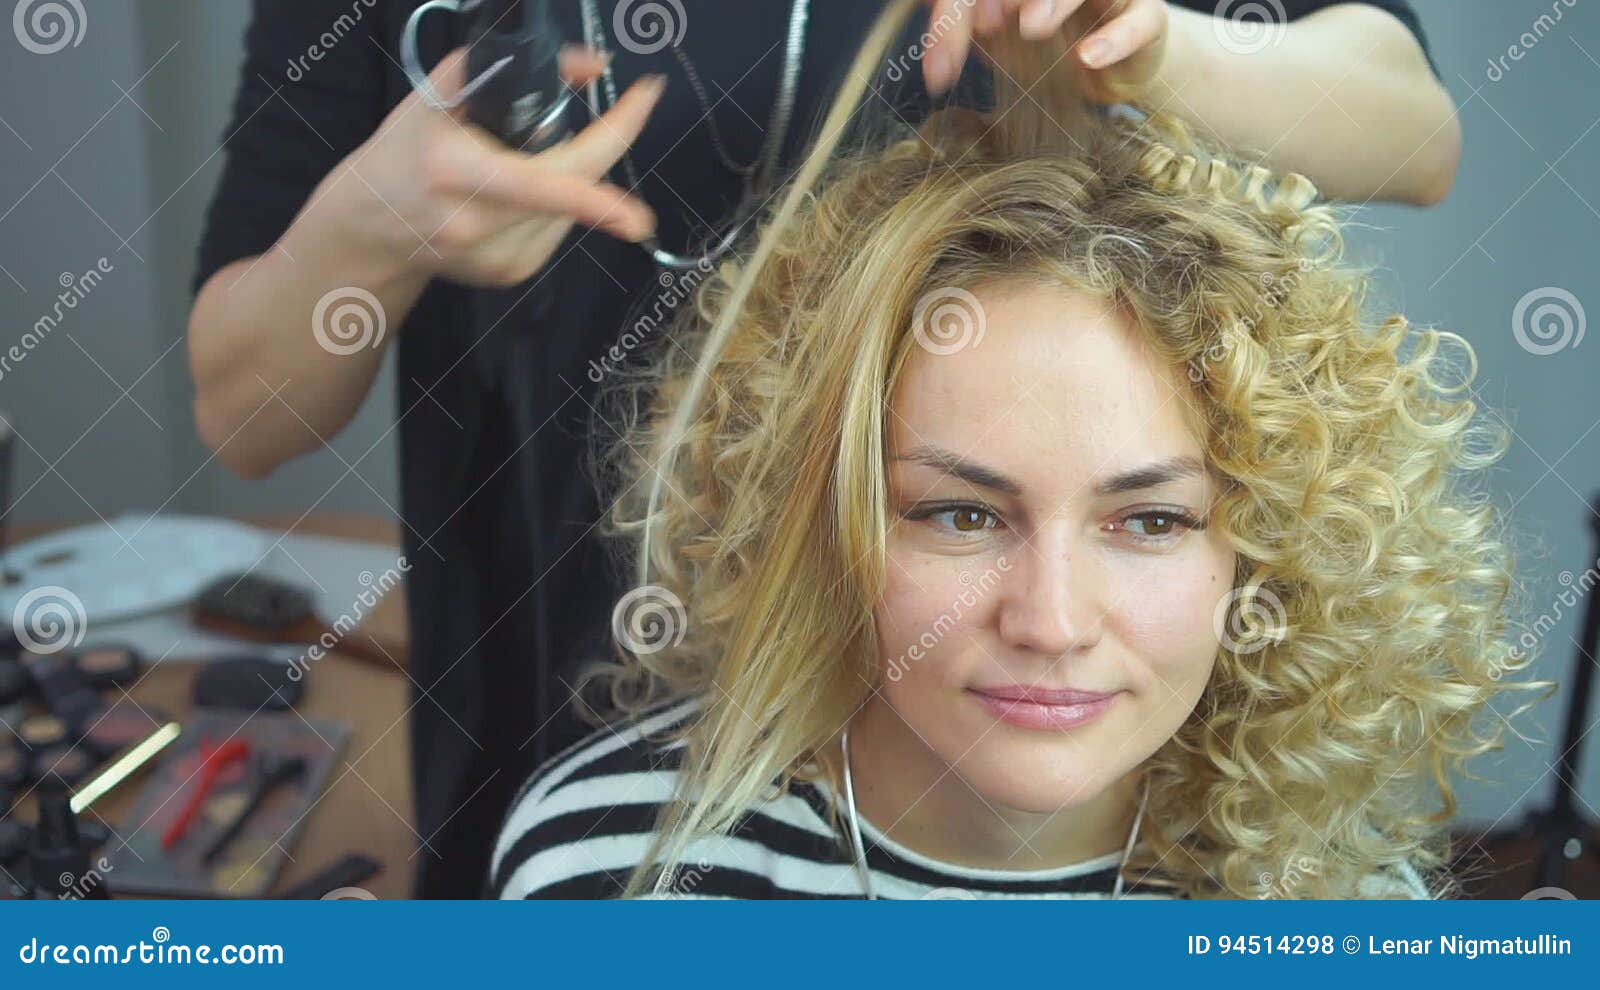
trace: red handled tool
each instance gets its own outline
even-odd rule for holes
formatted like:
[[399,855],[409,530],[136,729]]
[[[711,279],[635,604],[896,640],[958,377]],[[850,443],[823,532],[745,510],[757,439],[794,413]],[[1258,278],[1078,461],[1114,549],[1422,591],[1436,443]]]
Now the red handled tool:
[[216,746],[207,739],[201,741],[202,760],[194,790],[177,817],[164,833],[161,842],[163,850],[169,850],[179,841],[189,828],[194,818],[209,796],[219,775],[230,765],[248,758],[251,750],[248,740],[236,737]]

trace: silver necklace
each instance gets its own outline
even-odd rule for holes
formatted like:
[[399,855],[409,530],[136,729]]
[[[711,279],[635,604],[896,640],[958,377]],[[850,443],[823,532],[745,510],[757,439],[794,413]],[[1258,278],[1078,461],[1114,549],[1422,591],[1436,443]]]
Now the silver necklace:
[[[708,98],[692,64],[676,44],[672,44],[674,54],[683,66],[703,110],[714,149],[725,166],[743,177],[745,193],[768,182],[776,166],[792,116],[799,72],[805,44],[805,29],[809,11],[809,0],[792,0],[778,93],[773,108],[773,114],[756,160],[748,165],[740,165],[733,160],[720,136]],[[743,225],[737,223],[707,252],[698,256],[682,255],[663,249],[653,236],[640,245],[660,264],[668,268],[705,270],[732,246]],[[604,29],[595,0],[581,0],[581,11],[586,44],[603,53],[607,51]],[[618,97],[613,73],[608,63],[603,69],[600,78],[608,105],[615,105]],[[624,152],[623,165],[631,188],[638,189],[640,176],[630,154]],[[589,101],[597,117],[603,111],[594,82],[588,85]]]
[[[866,899],[877,899],[871,883],[871,872],[868,866],[853,789],[853,779],[849,754],[849,726],[847,722],[841,736],[841,747],[843,760],[843,778],[855,865]],[[1147,778],[1143,786],[1140,804],[1119,864],[1111,899],[1121,899],[1124,885],[1123,874],[1136,843],[1139,829],[1148,801],[1149,788]]]

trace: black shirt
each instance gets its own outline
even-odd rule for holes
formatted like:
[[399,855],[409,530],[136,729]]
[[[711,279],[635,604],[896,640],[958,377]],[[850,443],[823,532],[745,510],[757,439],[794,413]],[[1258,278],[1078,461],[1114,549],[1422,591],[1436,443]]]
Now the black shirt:
[[[628,586],[591,532],[603,510],[585,465],[591,428],[600,444],[612,438],[593,411],[599,375],[590,375],[639,308],[651,309],[660,270],[637,246],[577,227],[538,276],[510,289],[471,289],[434,279],[399,330],[396,405],[415,704],[410,711],[417,827],[424,840],[418,892],[426,896],[472,896],[485,869],[489,844],[517,785],[540,760],[583,734],[580,724],[557,712],[576,661],[605,647],[613,605]],[[224,135],[225,164],[200,243],[194,288],[233,260],[266,252],[279,238],[318,182],[362,143],[410,90],[396,55],[401,28],[421,0],[256,0],[231,121]],[[670,85],[631,154],[644,180],[636,191],[657,211],[663,245],[680,252],[707,238],[740,199],[740,181],[712,152],[702,109],[670,49],[639,55],[610,38],[616,0],[599,0],[619,91],[646,72],[667,73]],[[771,0],[683,0],[686,20],[681,46],[693,61],[730,154],[738,163],[755,161],[778,86],[790,4]],[[881,4],[850,0],[812,0],[797,102],[781,160],[791,165],[807,145],[835,87]],[[428,67],[465,39],[462,18],[433,13],[423,21],[421,51]],[[902,115],[915,116],[927,107],[919,63],[878,90]],[[567,39],[582,39],[578,0],[552,4]],[[1395,14],[1423,38],[1406,0],[1372,0]],[[985,70],[975,58],[963,78],[964,91],[981,92]],[[1291,19],[1329,4],[1318,0],[1285,0]],[[575,103],[569,120],[575,130],[588,121],[587,110]],[[906,51],[925,26],[917,22],[894,51]],[[1210,13],[1214,0],[1184,0],[1182,5]]]

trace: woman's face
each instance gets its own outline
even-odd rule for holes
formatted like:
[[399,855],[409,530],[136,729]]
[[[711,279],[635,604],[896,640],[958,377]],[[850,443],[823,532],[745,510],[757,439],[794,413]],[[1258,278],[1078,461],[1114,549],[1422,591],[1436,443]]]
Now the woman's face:
[[[903,723],[914,750],[950,767],[988,801],[1020,811],[1049,813],[1093,799],[1161,747],[1193,711],[1211,672],[1220,640],[1213,616],[1231,588],[1235,553],[1216,527],[1203,528],[1218,488],[1205,473],[1184,374],[1143,349],[1138,330],[1120,310],[1058,288],[1006,283],[974,292],[983,322],[964,347],[915,347],[891,406],[889,469],[892,521],[885,588],[875,610],[885,699]],[[1054,691],[1107,696],[1089,705]]]

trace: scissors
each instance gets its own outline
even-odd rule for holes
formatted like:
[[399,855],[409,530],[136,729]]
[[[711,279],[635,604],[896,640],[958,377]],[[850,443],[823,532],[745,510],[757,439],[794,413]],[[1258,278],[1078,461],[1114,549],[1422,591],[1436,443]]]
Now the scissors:
[[[533,154],[554,145],[569,133],[564,114],[575,93],[559,76],[560,29],[551,15],[548,0],[429,0],[413,10],[402,32],[400,51],[403,70],[424,101],[436,109],[453,109],[466,103],[468,119],[489,131],[510,147]],[[454,98],[442,98],[432,87],[418,50],[418,35],[423,18],[438,10],[471,17],[468,29],[468,82]]]

